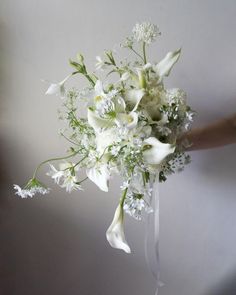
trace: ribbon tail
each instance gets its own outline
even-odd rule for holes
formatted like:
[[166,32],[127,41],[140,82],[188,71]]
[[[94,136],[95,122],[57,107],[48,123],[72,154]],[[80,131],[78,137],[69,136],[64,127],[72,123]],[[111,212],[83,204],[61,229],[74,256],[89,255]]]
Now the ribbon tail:
[[[156,281],[156,291],[155,295],[157,295],[159,291],[159,287],[161,287],[164,285],[160,280],[160,265],[159,242],[159,230],[160,226],[159,215],[159,181],[157,177],[152,183],[152,193],[150,202],[154,210],[153,214],[149,214],[147,218],[146,226],[145,247],[145,259],[148,267],[153,276]],[[148,246],[149,245],[149,241],[151,238],[152,232],[153,234],[154,249],[150,249],[154,251],[155,262],[153,264],[153,261],[152,256],[149,250],[150,250]]]

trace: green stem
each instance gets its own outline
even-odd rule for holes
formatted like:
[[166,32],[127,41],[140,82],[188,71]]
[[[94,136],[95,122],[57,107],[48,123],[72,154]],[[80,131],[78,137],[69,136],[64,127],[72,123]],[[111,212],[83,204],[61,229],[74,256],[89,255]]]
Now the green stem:
[[82,180],[78,182],[75,183],[79,185],[88,179],[88,177],[87,177]]
[[80,151],[77,151],[72,154],[64,157],[62,157],[48,159],[40,163],[36,168],[33,175],[33,178],[36,178],[37,173],[40,168],[45,164],[52,161],[64,160],[72,157],[78,153]]
[[88,157],[88,154],[86,154],[80,161],[76,163],[73,167],[74,168],[77,166]]
[[146,53],[146,44],[147,43],[143,42],[143,47],[142,45],[143,52],[143,56],[144,66],[147,62]]
[[123,208],[124,203],[128,189],[127,187],[124,191],[122,196],[120,202],[121,207]]
[[139,57],[144,61],[143,57],[134,49],[132,48],[134,47],[129,47],[131,51],[132,51]]
[[95,86],[95,83],[89,75],[90,74],[85,73],[87,74],[84,75],[92,85],[93,86]]
[[61,133],[61,137],[62,136],[69,142],[75,145],[79,146],[79,144],[74,142],[74,141],[71,140],[67,137],[61,132],[60,135]]

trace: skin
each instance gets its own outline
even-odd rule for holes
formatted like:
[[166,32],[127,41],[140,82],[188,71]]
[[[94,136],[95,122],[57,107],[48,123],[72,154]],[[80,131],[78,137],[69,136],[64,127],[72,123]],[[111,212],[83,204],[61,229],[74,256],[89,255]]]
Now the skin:
[[236,143],[236,114],[232,116],[218,121],[201,128],[196,128],[184,134],[179,140],[179,143],[186,139],[191,143],[191,146],[186,148],[187,151],[192,151],[196,150],[209,149],[215,148],[223,146],[230,144]]

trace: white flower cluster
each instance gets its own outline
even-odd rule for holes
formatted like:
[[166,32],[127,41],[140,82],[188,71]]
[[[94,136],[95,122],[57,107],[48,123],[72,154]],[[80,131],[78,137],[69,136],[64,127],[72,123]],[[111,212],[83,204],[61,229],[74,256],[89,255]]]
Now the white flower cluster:
[[38,193],[44,195],[49,193],[50,189],[45,187],[45,186],[36,179],[34,178],[29,181],[25,188],[22,189],[19,185],[14,184],[13,188],[17,191],[14,193],[22,198],[24,198],[31,197],[31,199],[34,195]]
[[160,32],[157,26],[151,23],[147,22],[142,22],[144,23],[138,23],[134,26],[133,31],[133,36],[136,41],[140,42],[144,42],[148,44],[156,40],[157,36],[160,35]]
[[[113,51],[105,51],[102,58],[97,55],[95,67],[98,72],[89,72],[82,55],[78,55],[75,61],[69,60],[74,72],[62,81],[51,85],[45,94],[58,94],[63,100],[63,108],[59,116],[66,121],[67,127],[60,133],[70,144],[69,154],[64,157],[50,159],[40,164],[50,163],[50,170],[47,174],[60,186],[68,192],[75,190],[81,190],[83,181],[89,179],[103,191],[107,192],[109,188],[109,181],[114,174],[118,174],[123,178],[122,195],[112,223],[107,232],[107,238],[112,247],[119,248],[129,253],[130,249],[125,239],[123,227],[124,211],[139,220],[144,212],[148,213],[152,211],[150,204],[153,180],[165,181],[168,175],[182,169],[188,161],[188,157],[176,144],[178,138],[191,123],[194,113],[187,104],[186,93],[182,90],[177,88],[167,89],[164,83],[165,79],[170,73],[180,56],[181,50],[169,52],[157,63],[149,61],[145,47],[155,40],[160,33],[156,25],[145,22],[134,26],[132,36],[128,38],[125,47],[135,55],[135,61],[119,60]],[[36,180],[37,168],[33,178],[23,189],[15,184],[16,194],[25,197],[31,197],[37,192],[44,194],[48,192],[47,188]],[[81,90],[66,88],[67,80],[74,75],[81,75],[88,81],[88,85]],[[51,162],[59,161],[58,170]],[[111,74],[118,75],[113,79],[109,78]],[[81,177],[82,173],[86,174],[85,178]],[[141,49],[139,42],[142,42]],[[105,73],[106,79],[103,79]]]

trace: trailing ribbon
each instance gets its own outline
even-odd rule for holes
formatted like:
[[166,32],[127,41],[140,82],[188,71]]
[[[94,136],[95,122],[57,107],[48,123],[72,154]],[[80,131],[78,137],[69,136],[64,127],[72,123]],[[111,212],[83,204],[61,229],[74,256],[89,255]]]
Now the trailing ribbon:
[[[159,180],[157,176],[153,181],[152,184],[152,191],[151,198],[150,202],[152,206],[154,211],[153,214],[149,214],[147,218],[146,226],[145,245],[145,259],[148,267],[153,276],[156,281],[156,290],[155,295],[157,295],[159,291],[159,287],[163,286],[164,285],[160,280],[160,266],[159,243]],[[154,249],[149,249],[148,245],[151,238],[151,237],[152,232],[153,233],[153,237]],[[151,256],[150,250],[154,250],[154,254],[155,260],[153,264],[153,259],[151,259],[152,255]],[[150,245],[153,246],[153,244]]]

